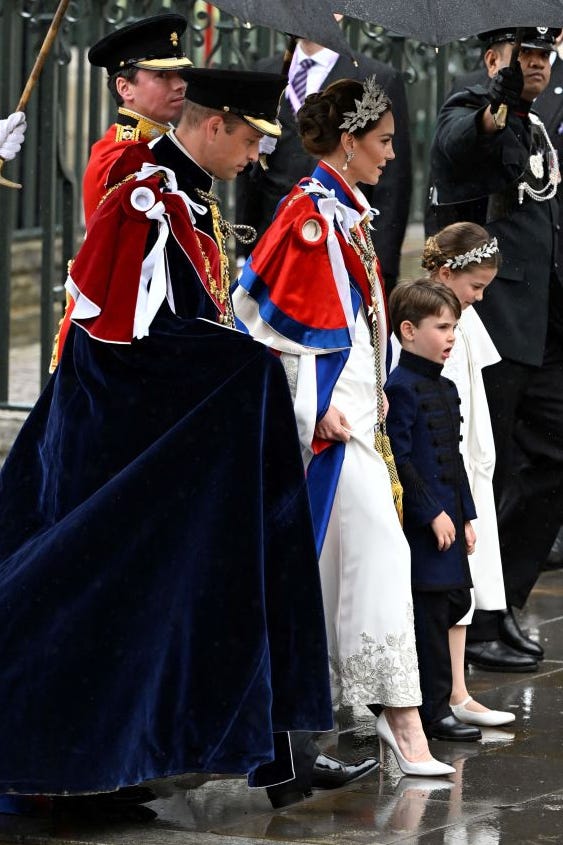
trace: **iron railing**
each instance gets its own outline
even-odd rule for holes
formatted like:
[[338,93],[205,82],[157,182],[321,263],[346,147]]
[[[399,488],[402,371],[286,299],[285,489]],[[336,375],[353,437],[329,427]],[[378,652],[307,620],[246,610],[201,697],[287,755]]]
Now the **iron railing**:
[[[6,177],[24,184],[22,192],[0,187],[2,234],[0,238],[0,408],[16,408],[8,399],[12,247],[20,240],[40,250],[39,270],[35,270],[40,314],[38,338],[41,347],[40,384],[46,383],[54,328],[60,316],[67,259],[71,259],[83,234],[81,203],[81,180],[91,144],[102,135],[112,119],[114,107],[105,86],[102,71],[89,65],[86,54],[90,45],[119,25],[166,10],[182,12],[189,20],[185,39],[186,51],[196,65],[212,64],[224,67],[251,67],[255,60],[285,47],[286,36],[261,28],[248,28],[201,0],[162,0],[156,3],[151,0],[72,0],[54,49],[47,61],[27,109],[28,131],[21,155],[3,169]],[[394,65],[403,72],[407,88],[413,144],[414,189],[411,216],[416,222],[422,217],[426,180],[426,166],[437,106],[445,94],[451,74],[474,67],[479,53],[471,41],[439,50],[401,38],[370,24],[349,21],[344,26],[352,47]],[[0,60],[0,117],[13,111],[56,7],[56,0],[0,0],[1,47]],[[233,214],[233,191],[225,191],[226,216]]]

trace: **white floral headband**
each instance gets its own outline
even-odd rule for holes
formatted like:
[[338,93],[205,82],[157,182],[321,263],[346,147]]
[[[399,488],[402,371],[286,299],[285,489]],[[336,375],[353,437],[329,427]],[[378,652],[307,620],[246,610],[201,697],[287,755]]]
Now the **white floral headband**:
[[366,78],[363,84],[363,95],[361,100],[355,100],[356,110],[343,113],[344,120],[338,128],[346,130],[350,133],[363,128],[370,121],[377,121],[380,117],[389,107],[389,101],[385,92],[376,81],[375,76],[371,76]]
[[490,241],[463,254],[448,259],[443,266],[453,269],[463,269],[468,265],[474,263],[481,263],[482,260],[490,257],[499,252],[497,237],[493,237]]

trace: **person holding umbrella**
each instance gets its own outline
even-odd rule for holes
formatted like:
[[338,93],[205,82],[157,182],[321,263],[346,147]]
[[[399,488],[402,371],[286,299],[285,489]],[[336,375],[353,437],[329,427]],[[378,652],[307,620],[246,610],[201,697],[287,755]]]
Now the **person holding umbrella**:
[[497,241],[504,261],[493,287],[476,309],[503,360],[483,371],[495,442],[496,460],[494,483],[507,606],[505,611],[478,611],[468,632],[466,659],[475,666],[491,670],[532,671],[543,656],[542,646],[520,631],[513,609],[523,607],[551,547],[563,517],[563,286],[557,274],[558,187],[560,178],[557,154],[541,120],[532,110],[532,101],[546,89],[550,78],[550,57],[560,30],[547,27],[516,29],[508,27],[481,34],[486,47],[487,87],[477,84],[451,96],[441,108],[431,152],[432,199],[438,225],[464,219],[480,222]]

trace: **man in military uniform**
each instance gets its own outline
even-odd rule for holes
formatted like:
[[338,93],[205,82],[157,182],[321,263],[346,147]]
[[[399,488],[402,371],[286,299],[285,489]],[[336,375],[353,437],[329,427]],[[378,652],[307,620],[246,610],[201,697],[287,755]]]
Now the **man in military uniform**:
[[[563,289],[557,273],[558,186],[560,178],[556,152],[541,121],[531,110],[532,101],[546,89],[550,78],[550,58],[559,30],[540,27],[517,30],[506,28],[483,34],[488,85],[472,85],[448,98],[440,113],[431,153],[432,196],[437,225],[457,219],[473,219],[498,238],[503,263],[496,280],[477,309],[503,360],[483,371],[491,415],[497,456],[494,481],[508,609],[504,612],[478,611],[468,633],[467,660],[485,669],[532,671],[543,654],[542,647],[519,630],[512,608],[523,607],[555,537],[563,515]],[[518,57],[513,55],[517,36],[521,41]]]
[[[193,64],[184,54],[180,39],[187,26],[186,18],[177,14],[161,14],[132,23],[109,34],[92,46],[87,55],[92,65],[105,68],[108,73],[108,87],[118,106],[117,120],[108,129],[103,137],[93,145],[83,179],[83,204],[86,227],[106,191],[106,182],[111,166],[123,152],[124,144],[142,141],[149,142],[161,137],[180,117],[183,109],[186,83],[180,72]],[[59,362],[70,324],[74,302],[67,292],[66,309],[54,341],[50,371],[53,372]]]
[[180,39],[187,26],[186,18],[177,14],[161,14],[135,22],[110,33],[90,48],[88,56],[91,65],[107,69],[108,87],[118,106],[117,118],[102,138],[93,145],[83,181],[83,200],[86,224],[96,208],[105,190],[105,182],[110,166],[121,153],[120,142],[151,141],[165,133],[181,117],[186,83],[180,72],[192,64],[183,51]]

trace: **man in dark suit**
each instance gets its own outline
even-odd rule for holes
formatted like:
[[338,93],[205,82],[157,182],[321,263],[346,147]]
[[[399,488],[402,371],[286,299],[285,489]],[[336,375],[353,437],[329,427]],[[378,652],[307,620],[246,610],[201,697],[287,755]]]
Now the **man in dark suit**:
[[[295,114],[300,104],[291,85],[304,58],[315,61],[308,71],[304,96],[327,87],[331,82],[344,78],[364,79],[373,73],[392,101],[395,124],[395,135],[393,141],[396,158],[387,165],[385,176],[377,186],[365,186],[363,190],[371,205],[379,210],[380,214],[374,221],[373,239],[388,290],[395,285],[399,271],[400,253],[408,218],[412,184],[409,124],[405,89],[400,73],[390,66],[362,54],[356,54],[357,67],[348,56],[343,56],[312,42],[299,39],[289,72],[289,86],[281,101],[279,119],[282,125],[282,135],[277,141],[275,148],[262,162],[239,176],[237,182],[237,222],[253,226],[261,236],[269,224],[279,202],[301,178],[312,173],[317,161],[304,151],[298,136]],[[256,66],[258,70],[280,72],[282,57],[261,59]],[[245,258],[252,248],[248,246],[245,253]]]
[[[529,671],[543,655],[540,645],[521,633],[511,608],[524,606],[563,518],[563,286],[557,271],[558,187],[559,172],[553,148],[544,126],[529,107],[548,86],[551,67],[549,58],[558,30],[540,27],[524,29],[518,62],[510,67],[517,30],[506,28],[481,35],[486,43],[485,62],[489,76],[487,86],[473,84],[448,99],[440,111],[431,156],[433,192],[437,226],[453,219],[474,219],[498,238],[504,265],[478,310],[503,360],[483,372],[498,456],[494,480],[508,609],[504,612],[478,611],[468,634],[468,661],[483,668]],[[509,107],[504,125],[499,108],[502,103]]]

